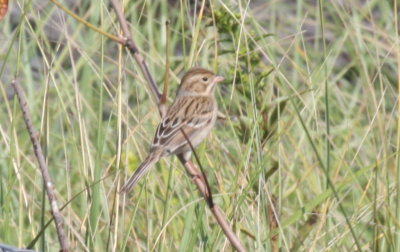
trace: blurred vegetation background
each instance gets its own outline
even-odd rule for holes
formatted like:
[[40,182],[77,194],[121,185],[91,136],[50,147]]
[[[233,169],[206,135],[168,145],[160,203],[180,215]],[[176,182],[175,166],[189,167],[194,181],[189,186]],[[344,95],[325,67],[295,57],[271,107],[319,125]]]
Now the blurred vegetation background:
[[[245,247],[253,251],[400,251],[400,235],[399,87],[400,49],[398,1],[355,0],[211,1],[121,1],[134,38],[161,90],[163,83],[166,55],[170,55],[170,80],[169,98],[173,98],[181,76],[193,65],[212,69],[227,78],[217,91],[220,118],[210,137],[197,149],[214,193],[214,197]],[[175,157],[164,158],[126,197],[118,194],[118,189],[145,156],[159,119],[157,108],[133,58],[125,49],[72,17],[47,0],[14,0],[0,26],[0,242],[19,247],[31,245],[38,251],[55,251],[59,248],[54,225],[44,226],[51,217],[39,170],[17,101],[10,85],[13,78],[18,79],[25,91],[35,127],[40,133],[40,138],[54,183],[65,220],[65,228],[72,251],[231,251],[230,245],[210,214],[205,203]],[[107,33],[119,34],[119,27],[109,1],[59,0],[63,6]],[[171,23],[170,48],[166,47],[166,20]]]

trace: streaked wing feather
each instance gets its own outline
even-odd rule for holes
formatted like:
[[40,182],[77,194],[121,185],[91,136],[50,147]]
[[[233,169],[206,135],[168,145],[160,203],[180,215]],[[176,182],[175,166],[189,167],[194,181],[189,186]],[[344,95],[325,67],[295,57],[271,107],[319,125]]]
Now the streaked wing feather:
[[187,143],[187,142],[180,129],[183,129],[190,140],[196,132],[211,122],[212,114],[213,112],[212,99],[208,97],[182,97],[175,101],[168,110],[166,115],[158,126],[156,132],[153,142],[153,147],[163,146],[171,152],[172,152]]

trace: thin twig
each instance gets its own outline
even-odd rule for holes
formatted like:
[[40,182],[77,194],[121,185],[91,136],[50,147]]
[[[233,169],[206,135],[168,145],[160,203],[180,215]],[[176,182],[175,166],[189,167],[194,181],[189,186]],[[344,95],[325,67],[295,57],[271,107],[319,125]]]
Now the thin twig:
[[45,186],[45,188],[49,201],[51,207],[51,211],[55,221],[57,233],[61,248],[61,252],[68,252],[68,244],[63,227],[63,219],[60,213],[57,202],[56,197],[47,166],[42,150],[41,146],[38,139],[38,134],[33,127],[31,118],[23,90],[22,89],[17,81],[13,79],[12,84],[18,99],[25,123],[27,129],[33,146],[34,152],[38,162]]
[[[125,37],[126,41],[125,45],[132,54],[140,68],[142,73],[145,77],[154,97],[159,105],[161,96],[161,95],[150,73],[146,63],[140,53],[138,48],[134,42],[130,33],[127,22],[120,8],[118,0],[111,0],[112,5],[117,16],[122,30]],[[228,239],[236,250],[241,252],[246,250],[241,244],[238,238],[231,228],[227,222],[225,217],[222,213],[217,205],[213,204],[212,205],[208,204],[214,217]],[[209,191],[207,189],[207,184],[205,181],[205,179],[201,173],[191,161],[186,161],[182,155],[178,155],[179,159],[184,166],[187,172],[192,178],[192,180],[196,185],[198,189],[206,201],[209,202],[211,196]]]

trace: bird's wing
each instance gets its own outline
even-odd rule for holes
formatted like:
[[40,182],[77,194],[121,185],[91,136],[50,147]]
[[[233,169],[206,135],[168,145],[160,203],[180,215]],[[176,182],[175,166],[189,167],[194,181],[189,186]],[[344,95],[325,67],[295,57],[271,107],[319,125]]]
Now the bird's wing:
[[172,153],[181,146],[187,143],[185,136],[182,134],[181,130],[183,130],[189,139],[192,140],[194,136],[211,122],[213,118],[214,108],[214,100],[210,97],[201,96],[193,97],[186,96],[184,97],[177,98],[168,110],[165,116],[157,128],[153,142],[152,148],[163,148],[166,152]]

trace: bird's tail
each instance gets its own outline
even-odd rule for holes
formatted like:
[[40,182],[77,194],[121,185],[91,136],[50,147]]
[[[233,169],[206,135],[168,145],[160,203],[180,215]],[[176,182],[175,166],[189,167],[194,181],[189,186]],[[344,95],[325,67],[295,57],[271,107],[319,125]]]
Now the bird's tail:
[[147,157],[140,165],[135,171],[134,173],[122,187],[120,190],[120,193],[128,193],[143,175],[160,159],[160,153],[156,151],[154,152],[150,152],[150,153]]

